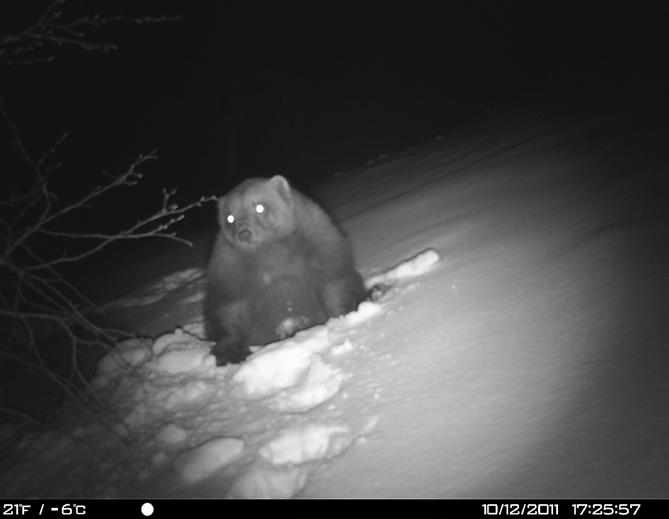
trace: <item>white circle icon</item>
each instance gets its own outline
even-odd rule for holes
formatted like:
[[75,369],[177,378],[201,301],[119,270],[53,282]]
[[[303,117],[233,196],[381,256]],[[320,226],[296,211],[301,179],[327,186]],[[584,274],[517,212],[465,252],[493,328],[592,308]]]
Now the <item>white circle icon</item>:
[[154,508],[152,504],[147,502],[148,503],[144,503],[141,507],[141,512],[144,516],[148,516],[147,517],[152,515],[154,511]]

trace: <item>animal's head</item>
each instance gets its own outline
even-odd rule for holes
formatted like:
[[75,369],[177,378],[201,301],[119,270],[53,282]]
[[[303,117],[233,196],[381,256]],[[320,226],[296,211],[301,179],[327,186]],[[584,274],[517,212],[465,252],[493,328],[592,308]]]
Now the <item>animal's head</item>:
[[277,175],[269,179],[260,178],[248,179],[237,186],[218,201],[219,223],[222,231],[230,242],[243,249],[252,249],[264,244],[290,235],[295,229],[294,193],[284,176]]

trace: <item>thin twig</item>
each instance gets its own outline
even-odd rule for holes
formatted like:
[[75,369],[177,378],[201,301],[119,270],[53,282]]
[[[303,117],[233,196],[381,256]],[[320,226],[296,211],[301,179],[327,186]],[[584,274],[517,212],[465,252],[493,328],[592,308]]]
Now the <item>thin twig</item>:
[[[104,176],[105,181],[74,201],[61,206],[48,181],[48,164],[65,138],[65,133],[39,160],[35,161],[0,101],[0,114],[8,124],[16,152],[32,174],[33,184],[25,193],[0,201],[0,205],[18,204],[20,220],[2,221],[3,234],[0,252],[0,273],[4,282],[0,287],[0,316],[6,324],[4,342],[0,349],[0,357],[20,363],[43,374],[67,395],[67,400],[91,415],[117,420],[114,412],[90,384],[80,367],[79,358],[83,348],[99,347],[110,351],[119,339],[133,337],[128,332],[98,325],[89,317],[96,307],[78,288],[64,278],[55,267],[66,263],[74,263],[100,251],[113,242],[157,237],[192,245],[190,241],[176,235],[170,228],[183,219],[188,211],[214,200],[216,197],[204,197],[182,206],[172,201],[176,190],[163,190],[159,209],[117,233],[87,232],[54,228],[65,215],[74,214],[94,203],[102,196],[122,187],[133,187],[143,178],[139,168],[146,162],[157,158],[156,150],[141,155],[121,174]],[[68,347],[69,364],[64,374],[55,372],[43,356],[44,349],[52,333]],[[37,252],[44,236],[74,243],[78,251],[59,255],[50,248],[44,253]],[[22,354],[11,353],[9,348],[23,347]],[[123,435],[114,430],[114,434],[124,439]]]
[[181,16],[165,16],[129,17],[120,15],[105,17],[97,15],[86,15],[68,20],[64,14],[65,0],[56,0],[47,6],[35,22],[22,31],[12,34],[8,34],[0,38],[0,62],[9,65],[31,65],[50,62],[56,58],[53,54],[43,56],[39,55],[40,51],[52,52],[57,47],[68,47],[88,51],[105,53],[118,49],[117,45],[112,43],[102,43],[91,41],[88,29],[96,29],[104,25],[115,23],[131,23],[139,25],[150,23],[160,23],[171,22],[181,20]]

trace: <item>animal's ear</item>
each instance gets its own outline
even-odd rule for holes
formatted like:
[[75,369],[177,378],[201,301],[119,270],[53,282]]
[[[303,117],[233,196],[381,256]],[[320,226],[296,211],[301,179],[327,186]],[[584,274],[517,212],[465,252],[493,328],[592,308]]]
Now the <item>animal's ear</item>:
[[222,226],[226,221],[227,215],[227,211],[225,207],[225,200],[226,198],[227,197],[223,196],[218,199],[217,203],[218,217],[219,222]]
[[290,186],[286,178],[281,175],[276,175],[269,179],[270,185],[287,200],[290,200],[292,195]]

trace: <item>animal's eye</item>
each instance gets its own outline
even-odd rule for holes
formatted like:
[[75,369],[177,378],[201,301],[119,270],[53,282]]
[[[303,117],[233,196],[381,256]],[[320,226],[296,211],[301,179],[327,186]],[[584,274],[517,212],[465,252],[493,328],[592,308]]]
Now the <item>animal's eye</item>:
[[265,207],[264,205],[259,203],[260,204],[256,204],[255,209],[255,211],[259,214],[261,214],[265,212]]
[[234,215],[230,214],[226,217],[226,221],[231,224],[235,221]]

